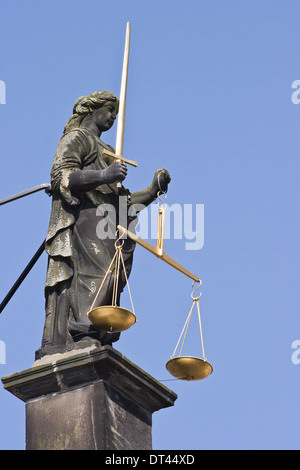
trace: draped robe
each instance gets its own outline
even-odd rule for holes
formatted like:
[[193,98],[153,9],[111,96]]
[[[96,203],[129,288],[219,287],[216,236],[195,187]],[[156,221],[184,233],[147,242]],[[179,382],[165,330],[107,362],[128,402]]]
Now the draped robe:
[[[120,198],[126,201],[127,209],[130,205],[131,192],[123,187],[118,189],[116,183],[101,185],[92,190],[75,194],[70,187],[69,178],[72,171],[101,170],[116,161],[112,158],[102,155],[102,148],[113,149],[105,144],[87,128],[74,128],[61,138],[54,157],[51,175],[51,185],[53,194],[51,216],[45,246],[48,257],[48,265],[45,289],[46,307],[46,317],[41,349],[37,351],[36,356],[40,357],[46,354],[65,351],[74,347],[74,342],[87,338],[94,338],[102,344],[109,344],[118,339],[119,335],[97,330],[88,319],[87,314],[94,302],[94,307],[110,304],[113,286],[113,268],[109,274],[102,289],[98,292],[115,252],[115,234],[119,216]],[[135,243],[127,238],[122,248],[127,278],[130,274]],[[118,298],[127,281],[121,268],[120,273]],[[108,237],[100,236],[98,228],[103,221],[102,227],[106,227]],[[111,213],[99,210],[105,203],[114,208]],[[126,211],[127,222],[133,230],[136,219],[129,219]]]

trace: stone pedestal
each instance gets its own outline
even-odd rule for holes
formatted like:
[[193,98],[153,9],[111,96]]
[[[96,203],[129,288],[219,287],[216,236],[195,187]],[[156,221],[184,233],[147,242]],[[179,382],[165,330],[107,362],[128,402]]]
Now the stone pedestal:
[[5,388],[26,403],[26,450],[152,450],[152,413],[166,407],[172,406],[177,397],[175,393],[167,388],[110,346],[99,347],[89,348],[46,357],[38,361],[29,369],[1,378]]

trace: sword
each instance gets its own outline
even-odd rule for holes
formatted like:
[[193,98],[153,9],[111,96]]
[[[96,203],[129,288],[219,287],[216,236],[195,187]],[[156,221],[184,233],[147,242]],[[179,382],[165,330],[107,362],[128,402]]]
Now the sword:
[[[118,161],[126,163],[135,167],[137,167],[137,162],[123,158],[123,153],[124,133],[125,125],[125,119],[126,99],[127,89],[128,67],[129,61],[130,39],[130,23],[127,21],[125,44],[122,74],[119,104],[119,109],[117,126],[116,139],[116,144],[115,153],[108,151],[110,150],[103,149],[102,153],[109,156],[114,158]],[[118,181],[117,186],[120,187],[123,185]]]

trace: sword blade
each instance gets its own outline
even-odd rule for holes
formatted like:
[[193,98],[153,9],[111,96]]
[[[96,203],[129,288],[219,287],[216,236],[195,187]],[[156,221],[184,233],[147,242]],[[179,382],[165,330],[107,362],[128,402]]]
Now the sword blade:
[[120,94],[120,100],[118,117],[116,137],[116,149],[115,151],[116,155],[122,157],[123,155],[123,145],[124,139],[125,119],[126,99],[127,89],[128,67],[129,62],[130,40],[130,23],[127,21],[125,44],[122,74]]

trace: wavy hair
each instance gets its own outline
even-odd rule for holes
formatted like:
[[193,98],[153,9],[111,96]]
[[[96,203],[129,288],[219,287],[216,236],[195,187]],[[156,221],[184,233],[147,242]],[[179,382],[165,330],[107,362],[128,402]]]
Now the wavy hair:
[[95,109],[101,107],[109,101],[113,101],[119,105],[119,101],[117,97],[113,93],[106,91],[96,91],[87,96],[83,96],[77,99],[73,107],[73,114],[68,120],[63,132],[65,134],[74,128],[79,127],[83,119],[90,113]]

